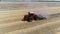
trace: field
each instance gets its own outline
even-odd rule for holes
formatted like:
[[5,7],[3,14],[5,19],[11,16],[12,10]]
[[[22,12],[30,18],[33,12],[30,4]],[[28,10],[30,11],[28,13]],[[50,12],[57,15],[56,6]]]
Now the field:
[[[0,34],[60,34],[60,18],[60,14],[57,14],[60,13],[60,7],[59,9],[59,7],[52,7],[54,8],[50,7],[48,8],[50,9],[42,8],[35,8],[31,10],[32,11],[39,12],[44,15],[48,15],[46,14],[50,15],[54,15],[52,17],[44,20],[32,21],[33,22],[21,21],[21,20],[25,14],[29,11],[30,11],[30,8],[29,9],[25,9],[15,10],[0,10]],[[56,15],[58,15],[57,17]],[[42,11],[42,12],[41,13],[41,11]]]

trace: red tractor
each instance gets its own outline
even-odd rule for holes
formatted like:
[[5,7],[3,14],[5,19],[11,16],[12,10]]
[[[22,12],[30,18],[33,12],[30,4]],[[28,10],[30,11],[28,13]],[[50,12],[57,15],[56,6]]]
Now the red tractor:
[[26,15],[24,15],[24,17],[22,21],[26,21],[31,22],[33,20],[39,20],[46,19],[44,17],[40,17],[35,14],[33,13],[35,12],[28,12],[28,14]]

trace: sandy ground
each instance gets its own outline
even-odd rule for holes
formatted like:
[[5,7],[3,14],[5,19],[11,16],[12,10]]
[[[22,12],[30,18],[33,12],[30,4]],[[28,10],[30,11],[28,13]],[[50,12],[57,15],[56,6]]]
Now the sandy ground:
[[[58,27],[60,32],[60,27],[59,29],[60,25],[60,17],[48,18],[50,19],[42,20],[34,21],[30,22],[22,21],[20,20],[24,17],[22,16],[26,14],[28,10],[13,10],[9,11],[0,11],[0,34],[56,34],[56,33],[54,33],[58,31]],[[60,13],[60,10],[59,9],[56,9],[52,10],[51,11],[50,13],[50,11],[47,13],[52,14]],[[53,11],[54,11],[55,12],[51,12]],[[34,10],[35,10],[35,9],[34,8]],[[57,13],[57,11],[58,11],[58,12]],[[55,29],[56,29],[56,30],[55,31]],[[52,32],[51,33],[51,31],[52,31]],[[57,34],[58,34],[59,33],[57,33]]]

